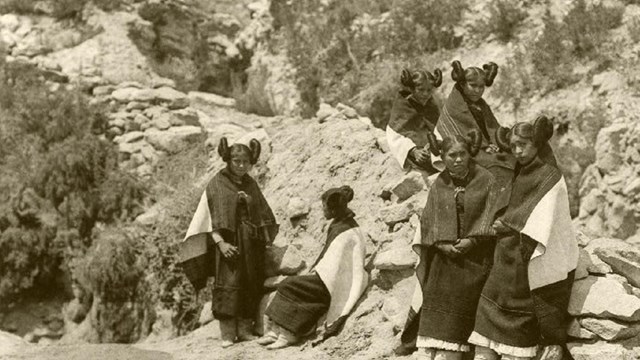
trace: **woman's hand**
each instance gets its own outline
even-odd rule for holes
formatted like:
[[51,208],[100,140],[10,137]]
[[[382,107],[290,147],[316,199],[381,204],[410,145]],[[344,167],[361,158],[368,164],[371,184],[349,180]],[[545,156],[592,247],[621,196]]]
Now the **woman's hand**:
[[497,220],[493,223],[492,227],[496,232],[498,234],[502,234],[507,233],[511,231],[511,228],[510,228],[504,224],[501,220]]
[[424,164],[429,163],[430,159],[429,152],[427,149],[414,147],[410,152],[410,154],[415,160],[418,164]]
[[238,251],[237,247],[234,246],[226,242],[222,241],[217,244],[217,245],[223,256],[227,259],[231,259],[239,255],[239,251]]
[[500,149],[497,145],[493,144],[489,144],[485,149],[486,152],[490,154],[500,153]]
[[239,191],[238,194],[239,199],[243,199],[248,204],[250,203],[252,199],[250,195],[243,191]]
[[455,243],[454,247],[461,253],[459,254],[464,254],[468,252],[475,244],[472,239],[466,238],[462,238],[464,239],[460,239]]
[[462,254],[453,244],[449,243],[440,243],[435,246],[447,256],[453,258],[454,258]]

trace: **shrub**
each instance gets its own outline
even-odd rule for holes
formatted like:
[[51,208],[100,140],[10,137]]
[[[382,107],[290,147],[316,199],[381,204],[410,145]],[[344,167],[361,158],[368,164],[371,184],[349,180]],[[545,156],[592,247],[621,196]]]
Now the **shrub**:
[[488,6],[489,15],[487,19],[479,24],[475,29],[482,37],[486,37],[492,34],[499,40],[503,42],[507,42],[514,38],[517,28],[527,16],[526,12],[518,3],[507,0],[493,0]]
[[631,19],[627,25],[627,29],[630,37],[633,42],[635,43],[640,42],[640,17],[636,17],[632,19]]
[[621,25],[624,8],[623,6],[608,6],[601,2],[593,3],[588,7],[585,0],[577,0],[572,8],[566,16],[564,22],[566,25],[566,35],[573,45],[573,53],[580,57],[593,56],[596,49],[606,38],[608,30],[615,28]]
[[[61,19],[77,17],[82,11],[86,5],[90,0],[51,0],[47,1],[35,0],[0,0],[0,13],[35,14],[48,14],[57,19]],[[123,0],[91,0],[98,8],[107,11],[116,10],[126,2]]]

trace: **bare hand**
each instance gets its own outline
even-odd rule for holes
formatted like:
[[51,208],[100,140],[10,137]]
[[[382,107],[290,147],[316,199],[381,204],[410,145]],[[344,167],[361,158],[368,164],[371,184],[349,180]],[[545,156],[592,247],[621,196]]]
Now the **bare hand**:
[[490,144],[486,147],[485,151],[490,154],[494,154],[500,152],[500,148],[496,145],[494,144]]
[[507,226],[500,220],[496,220],[492,226],[492,227],[496,232],[497,234],[501,234],[510,232],[512,230]]
[[453,244],[449,243],[441,243],[437,245],[436,245],[439,250],[443,252],[446,256],[453,258],[457,257],[457,256],[461,255],[461,253]]
[[251,202],[251,196],[249,196],[246,192],[242,191],[239,191],[238,193],[238,197],[241,199],[245,200],[247,204]]
[[455,243],[454,247],[462,254],[464,254],[470,250],[474,246],[474,242],[471,239],[465,238],[461,239],[460,239]]
[[234,257],[239,255],[239,251],[238,251],[237,247],[234,246],[226,242],[222,241],[218,243],[218,247],[225,258],[230,259]]
[[413,157],[417,163],[422,164],[428,163],[430,160],[429,152],[425,149],[413,148],[410,153]]

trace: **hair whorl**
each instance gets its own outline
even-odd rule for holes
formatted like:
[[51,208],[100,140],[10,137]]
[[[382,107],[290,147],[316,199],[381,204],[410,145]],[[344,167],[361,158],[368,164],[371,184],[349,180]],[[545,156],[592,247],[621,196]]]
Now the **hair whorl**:
[[340,191],[342,194],[344,201],[345,205],[352,200],[354,196],[354,192],[352,188],[350,186],[346,185],[341,187],[340,186]]
[[222,137],[220,140],[218,147],[218,153],[220,157],[221,157],[223,161],[228,162],[230,155],[230,149],[228,145],[228,141],[227,141],[226,137]]
[[499,127],[496,131],[495,137],[497,145],[502,151],[507,152],[511,152],[510,143],[511,129],[506,127]]
[[401,75],[400,80],[402,85],[408,88],[412,88],[416,85],[415,84],[413,80],[413,76],[411,71],[405,68],[401,71]]
[[493,62],[489,62],[489,63],[483,65],[483,68],[485,72],[485,84],[488,88],[489,87],[493,84],[494,80],[497,75],[498,71],[498,66],[497,64]]
[[477,130],[471,130],[468,134],[469,147],[468,147],[470,155],[474,158],[478,153],[480,149],[482,142],[482,138],[480,134]]
[[439,69],[435,69],[433,73],[434,80],[433,84],[436,88],[440,86],[442,83],[442,71]]
[[451,73],[452,79],[456,82],[461,82],[465,81],[464,69],[461,64],[458,60],[456,60],[452,62],[452,66],[453,68]]
[[534,140],[537,146],[539,147],[549,141],[553,135],[554,130],[552,121],[545,116],[539,116],[534,122],[533,126],[534,134]]

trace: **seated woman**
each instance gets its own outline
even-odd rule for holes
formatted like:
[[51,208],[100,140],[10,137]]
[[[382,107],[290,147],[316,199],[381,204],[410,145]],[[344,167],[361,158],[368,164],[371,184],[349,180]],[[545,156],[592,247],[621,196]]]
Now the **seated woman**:
[[482,69],[475,67],[463,69],[459,61],[453,61],[452,79],[456,82],[442,109],[436,128],[437,135],[443,137],[449,137],[457,135],[463,136],[472,130],[478,131],[481,135],[482,140],[479,154],[475,157],[475,161],[481,166],[491,171],[499,185],[507,190],[512,179],[515,160],[511,155],[501,150],[497,145],[495,134],[499,125],[489,106],[482,97],[485,87],[491,86],[497,74],[498,66],[494,63],[485,64]]
[[440,147],[446,168],[434,181],[421,219],[421,238],[413,245],[420,256],[420,262],[415,272],[422,287],[422,302],[417,342],[417,359],[462,359],[463,353],[471,351],[467,340],[473,329],[477,306],[484,283],[489,273],[493,256],[495,233],[491,226],[493,221],[496,192],[495,179],[489,171],[475,164],[472,158],[478,152],[480,144],[480,134],[472,131],[470,140],[457,135],[444,140],[440,146],[432,139],[430,148],[437,155]]
[[323,338],[325,339],[336,334],[341,330],[348,315],[368,285],[368,275],[364,268],[365,254],[364,236],[354,218],[355,214],[347,207],[347,203],[353,199],[353,190],[347,186],[327,190],[322,196],[324,214],[327,219],[334,219],[329,227],[326,242],[309,275],[292,276],[283,281],[278,287],[275,297],[267,308],[265,314],[274,325],[277,331],[268,333],[258,341],[262,345],[268,345],[267,349],[278,349],[297,343],[301,337],[314,331],[320,318],[326,313],[326,326]]
[[553,133],[553,126],[547,118],[541,116],[533,123],[517,123],[506,137],[498,136],[499,143],[504,149],[508,146],[517,160],[515,175],[508,206],[495,222],[494,227],[498,234],[493,267],[485,284],[479,304],[474,331],[468,341],[476,346],[475,360],[504,359],[531,359],[536,356],[538,345],[552,345],[559,352],[565,346],[567,335],[566,330],[569,318],[567,308],[578,258],[578,247],[570,216],[567,188],[564,178],[556,166],[548,142]]
[[264,273],[264,257],[265,245],[272,242],[279,229],[271,209],[255,181],[248,173],[253,165],[257,162],[260,152],[260,143],[253,138],[248,146],[236,143],[229,148],[226,138],[222,138],[217,151],[227,165],[212,178],[203,193],[180,250],[181,262],[187,275],[197,290],[205,285],[208,276],[215,276],[215,282],[212,289],[212,311],[215,318],[220,320],[220,328],[223,348],[230,346],[236,341],[245,341],[255,339],[252,333],[253,321],[256,317],[260,299],[263,293]]
[[405,89],[400,91],[392,107],[390,118],[386,131],[388,144],[393,155],[404,169],[414,168],[431,174],[437,171],[432,165],[431,158],[428,148],[427,135],[433,133],[440,114],[439,108],[433,97],[434,90],[442,84],[442,72],[437,68],[433,74],[425,71],[418,71],[414,72],[404,69],[401,76],[401,83]]

